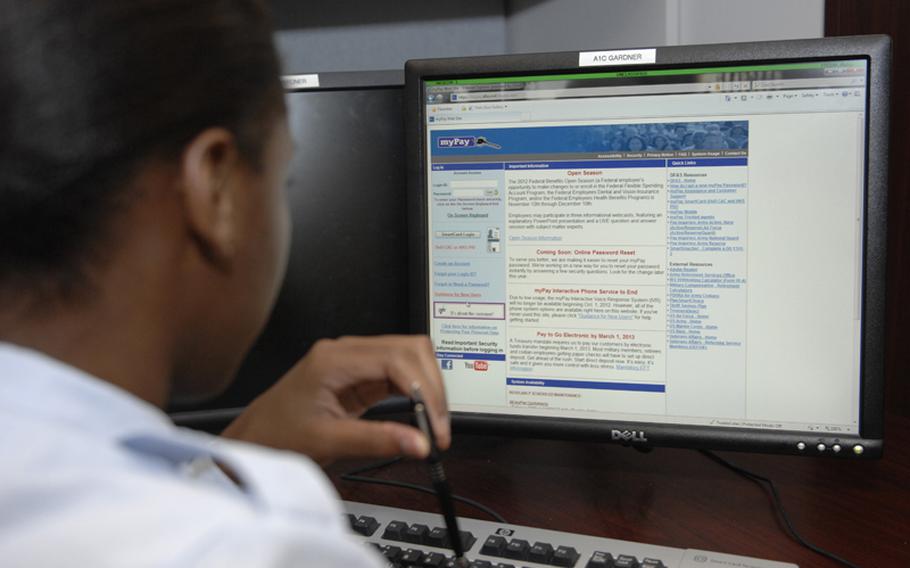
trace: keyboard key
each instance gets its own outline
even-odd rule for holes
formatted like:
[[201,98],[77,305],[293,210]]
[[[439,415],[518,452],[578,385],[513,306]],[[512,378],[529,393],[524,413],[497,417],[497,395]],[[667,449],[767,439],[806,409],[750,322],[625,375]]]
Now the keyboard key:
[[507,542],[505,538],[500,536],[491,535],[485,540],[480,552],[485,555],[497,557],[502,557],[504,549],[505,549]]
[[403,533],[408,527],[407,523],[400,521],[392,521],[387,524],[382,536],[383,539],[401,542],[403,541]]
[[477,539],[470,531],[459,531],[461,538],[463,550],[467,552],[472,548]]
[[641,568],[666,568],[665,564],[661,560],[652,558],[644,558],[641,563]]
[[422,561],[424,555],[422,551],[414,549],[408,549],[398,558],[398,563],[408,566],[418,564]]
[[470,568],[492,568],[492,563],[488,561],[484,560],[475,560],[470,562]]
[[559,546],[554,553],[550,563],[556,566],[571,568],[575,565],[579,557],[577,550],[573,547]]
[[596,551],[588,562],[585,568],[612,568],[614,561],[612,554],[600,551]]
[[400,557],[402,553],[402,549],[400,547],[392,545],[388,545],[381,547],[380,552],[389,560],[394,562]]
[[512,539],[507,545],[504,550],[503,556],[507,558],[524,560],[527,559],[528,551],[530,547],[528,541],[519,539]]
[[419,524],[413,524],[404,531],[401,538],[406,542],[417,544],[424,544],[425,539],[429,532],[429,528],[425,525]]
[[511,564],[502,563],[498,563],[493,567],[496,568],[515,568],[515,566]]
[[446,529],[438,527],[434,527],[426,536],[425,543],[428,545],[442,548],[447,546],[448,538]]
[[614,563],[614,568],[639,568],[639,564],[636,557],[629,555],[619,555],[616,559]]
[[537,563],[548,564],[554,552],[553,546],[547,543],[536,542],[529,550],[527,559]]
[[355,515],[348,513],[346,516],[348,520],[349,526],[351,527],[352,531],[357,520],[357,518]]
[[426,567],[437,568],[442,568],[446,562],[446,558],[442,553],[433,552],[426,554],[418,566]]
[[355,532],[364,536],[370,537],[378,529],[379,525],[378,521],[375,518],[366,516],[361,516],[356,521],[352,527]]
[[[429,531],[424,539],[424,544],[444,548],[452,548],[446,528],[436,527]],[[469,551],[477,540],[473,534],[468,531],[460,531],[463,551]]]

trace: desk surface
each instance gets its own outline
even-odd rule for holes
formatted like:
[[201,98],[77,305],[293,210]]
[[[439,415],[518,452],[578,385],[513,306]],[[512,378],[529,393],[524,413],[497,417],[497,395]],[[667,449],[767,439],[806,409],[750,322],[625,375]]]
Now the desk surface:
[[[694,451],[659,448],[647,454],[615,445],[473,436],[458,436],[445,464],[455,492],[477,500],[502,514],[510,523],[683,548],[697,548],[797,563],[803,568],[838,566],[794,542],[784,532],[767,494],[759,487]],[[910,566],[910,418],[889,417],[886,423],[885,458],[873,462],[746,454],[726,452],[720,455],[774,481],[793,522],[807,540],[863,566]],[[344,499],[433,512],[439,511],[433,497],[409,490],[341,481],[337,476],[358,463],[336,463],[328,471]],[[372,474],[377,477],[428,484],[427,472],[422,463],[404,462]],[[459,504],[459,515],[487,519],[483,513]]]

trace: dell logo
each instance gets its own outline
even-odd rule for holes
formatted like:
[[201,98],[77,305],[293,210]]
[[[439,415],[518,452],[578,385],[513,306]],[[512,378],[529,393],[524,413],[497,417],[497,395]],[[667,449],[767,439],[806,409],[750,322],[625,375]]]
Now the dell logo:
[[648,442],[644,431],[618,430],[614,428],[611,432],[611,437],[613,441],[632,442],[632,443],[639,442]]

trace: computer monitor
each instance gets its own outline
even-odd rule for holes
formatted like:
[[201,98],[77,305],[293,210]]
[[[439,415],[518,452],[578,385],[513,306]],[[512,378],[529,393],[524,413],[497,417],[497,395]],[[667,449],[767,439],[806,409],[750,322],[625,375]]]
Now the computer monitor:
[[[403,117],[403,71],[295,74],[285,78],[288,119],[295,147],[287,191],[293,225],[291,246],[285,280],[266,328],[243,363],[236,380],[224,394],[203,404],[171,407],[181,422],[195,424],[193,411],[241,408],[279,379],[319,338],[406,332],[408,324],[408,295],[406,189]],[[201,419],[214,414],[202,413]]]
[[415,327],[429,332],[435,344],[456,429],[554,437],[579,437],[644,446],[669,446],[847,457],[878,457],[882,448],[883,328],[888,93],[890,45],[886,36],[409,61],[406,70],[413,318]]

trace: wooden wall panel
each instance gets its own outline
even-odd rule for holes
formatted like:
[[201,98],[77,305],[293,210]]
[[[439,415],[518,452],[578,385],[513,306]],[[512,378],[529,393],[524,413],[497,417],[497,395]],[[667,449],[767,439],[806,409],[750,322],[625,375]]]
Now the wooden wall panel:
[[910,141],[907,136],[910,119],[910,109],[906,103],[910,94],[910,69],[906,68],[910,60],[910,3],[903,0],[827,0],[825,11],[825,35],[832,36],[885,33],[893,38],[890,167],[888,253],[886,340],[885,350],[886,364],[886,408],[891,412],[910,417],[910,300],[907,293],[910,288]]

